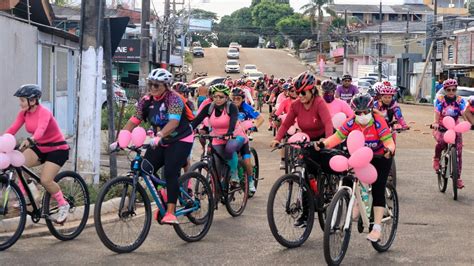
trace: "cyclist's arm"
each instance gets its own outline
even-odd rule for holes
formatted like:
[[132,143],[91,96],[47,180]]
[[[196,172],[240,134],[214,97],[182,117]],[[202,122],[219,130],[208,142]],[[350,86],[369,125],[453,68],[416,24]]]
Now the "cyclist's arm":
[[51,112],[50,112],[46,109],[45,109],[39,114],[39,118],[37,123],[37,127],[32,137],[35,140],[37,140],[43,137],[50,122],[50,121],[55,118],[53,117]]
[[250,105],[254,105],[254,103],[252,95],[250,92],[250,90],[244,90],[246,95],[247,100],[249,101]]
[[262,125],[264,121],[264,117],[260,114],[255,120],[255,126],[258,128]]
[[7,129],[5,133],[9,133],[10,134],[15,135],[22,126],[24,124],[25,120],[25,114],[22,110],[21,112],[19,112],[16,119],[12,125]]
[[393,107],[394,115],[398,123],[404,128],[408,127],[407,126],[407,125],[404,118],[402,114],[401,108],[398,106]]
[[275,110],[275,115],[278,116],[282,114],[289,103],[288,101],[283,101],[279,106],[277,110],[276,112]]
[[179,95],[174,93],[175,94],[170,94],[169,104],[168,109],[168,114],[169,120],[167,124],[161,129],[161,137],[166,137],[175,131],[175,130],[179,125],[180,121],[182,118],[183,111],[185,108],[185,104],[184,102]]
[[292,105],[287,115],[287,116],[281,125],[279,129],[275,138],[275,140],[281,141],[289,128],[293,125],[295,124],[296,119],[297,115],[295,109],[293,109],[293,105]]
[[234,130],[235,132],[235,127],[238,120],[238,109],[236,105],[232,103],[230,106],[229,110],[229,114],[230,118],[229,126],[227,134],[233,134]]
[[467,110],[465,111],[467,112],[464,112],[463,118],[467,121],[471,123],[471,125],[474,125],[474,115],[469,109]]

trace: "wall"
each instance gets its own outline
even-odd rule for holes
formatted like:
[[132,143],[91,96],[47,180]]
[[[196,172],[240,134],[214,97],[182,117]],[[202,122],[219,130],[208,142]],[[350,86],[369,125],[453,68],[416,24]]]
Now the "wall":
[[0,133],[4,131],[16,117],[19,110],[17,99],[13,96],[14,92],[23,84],[32,83],[37,83],[37,60],[38,56],[37,39],[37,28],[28,24],[4,17],[0,15],[0,34],[1,38],[0,45],[0,79],[1,83],[0,88],[1,93],[0,102],[2,119],[0,119]]

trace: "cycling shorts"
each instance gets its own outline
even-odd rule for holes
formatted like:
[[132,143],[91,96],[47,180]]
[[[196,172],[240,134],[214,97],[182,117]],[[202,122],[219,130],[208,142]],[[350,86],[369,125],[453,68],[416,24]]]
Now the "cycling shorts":
[[45,163],[46,162],[51,162],[61,167],[66,163],[69,158],[69,150],[57,150],[46,153],[41,152],[37,146],[32,146],[31,148],[35,153],[38,157],[41,164]]

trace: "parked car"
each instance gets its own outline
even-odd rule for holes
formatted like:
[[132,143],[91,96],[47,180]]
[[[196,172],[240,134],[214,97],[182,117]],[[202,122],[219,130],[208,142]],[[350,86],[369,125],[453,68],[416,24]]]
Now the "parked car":
[[368,93],[371,88],[371,84],[367,81],[363,80],[359,80],[358,83],[359,92],[364,93]]
[[242,47],[237,43],[239,42],[232,42],[229,44],[229,48],[235,48],[239,51],[240,51],[240,47]]
[[229,48],[227,52],[227,58],[232,59],[239,59],[240,54],[238,49],[236,48]]
[[188,87],[190,90],[192,92],[200,86],[201,86],[201,82],[204,82],[206,87],[208,87],[215,84],[222,83],[223,83],[226,78],[224,77],[219,77],[216,76],[212,77],[207,77],[201,80],[197,83],[189,85]]
[[261,76],[263,79],[264,75],[262,72],[256,71],[252,71],[248,73],[248,79],[253,80],[251,81],[256,82]]
[[196,57],[204,57],[204,51],[202,47],[194,47],[193,50],[193,56]]
[[275,43],[269,42],[268,44],[267,42],[266,48],[271,49],[276,49],[277,48]]
[[245,75],[249,75],[250,72],[254,72],[258,71],[257,68],[257,66],[253,64],[246,64],[245,66],[244,64],[243,72]]
[[[369,73],[365,76],[368,77],[373,77],[377,79],[378,79],[378,73]],[[382,74],[382,76],[381,74],[382,80],[388,80],[388,77],[386,75]]]
[[358,82],[368,82],[372,85],[374,85],[377,81],[378,83],[378,78],[374,77],[362,77],[358,79]]
[[[128,102],[128,99],[126,95],[126,91],[119,85],[115,83],[113,84],[114,94],[114,99],[117,103],[124,102]],[[101,103],[102,109],[106,108],[107,106],[107,98],[106,81],[104,80],[102,80],[102,86]]]
[[233,72],[240,73],[240,65],[238,61],[236,60],[227,60],[227,61],[225,65],[225,73],[229,73]]

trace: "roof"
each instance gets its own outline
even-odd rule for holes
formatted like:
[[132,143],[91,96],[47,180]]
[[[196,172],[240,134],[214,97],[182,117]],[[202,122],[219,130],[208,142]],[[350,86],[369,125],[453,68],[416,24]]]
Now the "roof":
[[[405,13],[409,11],[413,14],[430,14],[434,12],[429,6],[422,4],[407,4],[405,5],[382,5],[382,14],[394,14]],[[351,13],[379,13],[380,5],[344,4],[335,4],[333,5],[329,5],[328,7],[333,10],[337,13],[342,13],[346,10]]]
[[[389,22],[383,22],[382,25],[382,33],[405,33],[406,31],[406,21],[391,21]],[[426,34],[427,26],[426,27],[426,22],[410,22],[409,25],[409,33],[415,33]],[[361,33],[378,33],[379,31],[379,24],[374,24],[376,25],[369,26],[357,32]]]

